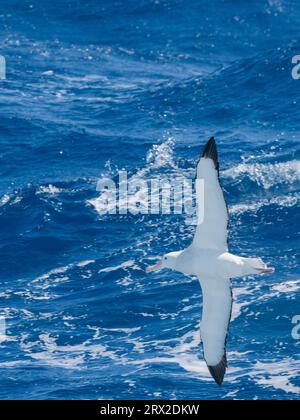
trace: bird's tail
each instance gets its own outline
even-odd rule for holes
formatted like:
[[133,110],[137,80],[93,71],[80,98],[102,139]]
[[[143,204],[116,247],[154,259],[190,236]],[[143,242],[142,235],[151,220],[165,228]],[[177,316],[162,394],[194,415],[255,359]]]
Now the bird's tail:
[[243,258],[244,261],[246,266],[248,267],[251,272],[250,274],[272,274],[275,272],[275,268],[271,267],[269,267],[263,262],[261,258]]

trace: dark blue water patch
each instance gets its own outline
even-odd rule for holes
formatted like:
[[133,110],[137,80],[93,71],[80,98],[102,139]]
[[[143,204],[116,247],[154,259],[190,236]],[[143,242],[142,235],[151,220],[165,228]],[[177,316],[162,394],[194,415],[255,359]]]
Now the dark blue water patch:
[[295,130],[294,117],[299,111],[297,104],[299,87],[291,77],[291,59],[296,53],[296,48],[284,49],[280,48],[275,51],[268,51],[267,55],[254,56],[236,63],[221,71],[214,73],[209,77],[197,78],[174,84],[167,88],[158,86],[151,95],[149,102],[151,108],[145,111],[150,115],[153,109],[158,109],[173,118],[188,122],[203,121],[207,123],[218,121],[218,126],[232,127],[236,124],[277,129],[288,127],[293,119],[292,129]]

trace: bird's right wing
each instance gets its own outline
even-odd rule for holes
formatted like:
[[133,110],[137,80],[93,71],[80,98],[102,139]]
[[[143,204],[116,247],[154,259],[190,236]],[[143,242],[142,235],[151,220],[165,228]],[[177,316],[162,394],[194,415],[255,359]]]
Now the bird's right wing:
[[211,375],[220,386],[222,383],[227,369],[226,346],[228,331],[232,310],[232,300],[231,279],[216,278],[218,279],[201,279],[200,282],[202,288],[203,300],[203,309],[201,325],[201,334],[204,351],[204,357]]
[[[199,210],[202,210],[203,220],[199,220],[192,245],[199,248],[224,250],[224,252],[228,250],[227,240],[229,216],[222,188],[219,181],[219,166],[217,149],[215,139],[211,138],[205,147],[197,167],[196,187],[197,199]],[[201,188],[200,181],[202,181],[203,188]],[[203,189],[203,194],[200,193]]]

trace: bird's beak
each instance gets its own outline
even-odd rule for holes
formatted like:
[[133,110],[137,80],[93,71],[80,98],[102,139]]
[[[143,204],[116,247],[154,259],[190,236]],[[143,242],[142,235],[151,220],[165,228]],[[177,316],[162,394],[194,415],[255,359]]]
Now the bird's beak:
[[156,264],[152,266],[150,266],[146,269],[146,273],[150,273],[150,272],[158,270],[162,268],[162,263],[161,261]]

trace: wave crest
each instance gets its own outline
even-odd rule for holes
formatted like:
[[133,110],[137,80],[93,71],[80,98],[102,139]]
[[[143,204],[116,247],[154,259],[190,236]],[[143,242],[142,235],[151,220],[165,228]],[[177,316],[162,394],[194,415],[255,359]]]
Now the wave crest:
[[239,183],[241,183],[246,177],[257,184],[267,190],[278,184],[288,183],[291,184],[300,181],[300,160],[293,160],[291,161],[274,163],[242,163],[229,169],[224,171],[222,175]]

